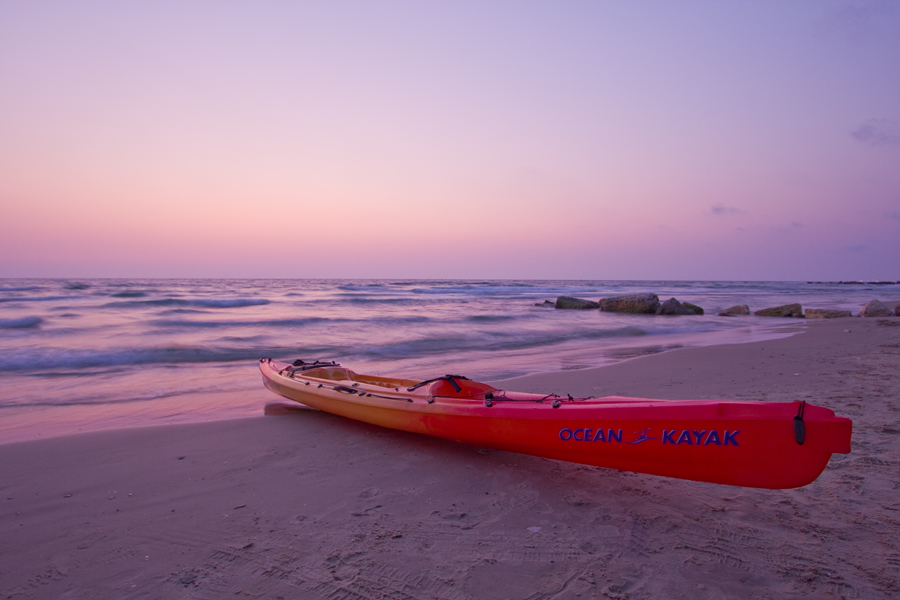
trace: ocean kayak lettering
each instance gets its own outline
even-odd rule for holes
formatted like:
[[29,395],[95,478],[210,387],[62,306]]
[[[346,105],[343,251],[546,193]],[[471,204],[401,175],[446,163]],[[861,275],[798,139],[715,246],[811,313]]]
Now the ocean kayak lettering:
[[561,440],[566,441],[572,440],[577,441],[598,442],[610,442],[614,441],[622,443],[623,431],[620,429],[616,431],[612,429],[608,429],[605,433],[603,429],[597,429],[596,432],[590,428],[585,429],[581,428],[573,429],[564,428],[559,431],[559,436]]
[[739,446],[736,437],[740,432],[740,430],[730,431],[725,429],[723,435],[720,435],[718,431],[714,430],[709,431],[705,430],[663,430],[662,444],[678,445],[682,444],[695,445],[730,445]]
[[[662,432],[661,443],[675,445],[698,445],[739,446],[737,439],[740,430],[725,430],[721,432],[716,430],[670,430],[664,429]],[[559,431],[559,438],[563,441],[594,442],[623,442],[623,430],[580,428],[573,429],[564,428]],[[633,440],[625,443],[636,444],[652,440],[659,439],[648,434],[649,428],[636,433],[637,437]]]

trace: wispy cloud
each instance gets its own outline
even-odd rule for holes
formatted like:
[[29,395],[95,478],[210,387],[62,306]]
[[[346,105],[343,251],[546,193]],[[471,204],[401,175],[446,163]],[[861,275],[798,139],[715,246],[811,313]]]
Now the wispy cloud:
[[857,128],[851,135],[858,141],[869,144],[873,146],[888,145],[900,145],[900,123],[892,120],[879,118],[874,118],[866,121]]
[[802,223],[801,223],[797,221],[792,221],[791,223],[791,227],[796,228],[801,228],[803,227]]
[[869,246],[865,244],[854,244],[846,246],[840,248],[840,250],[844,252],[855,253],[865,251],[869,249]]
[[886,212],[885,211],[884,216],[890,219],[900,221],[900,213],[896,212]]
[[735,207],[727,206],[721,203],[717,203],[711,207],[709,213],[715,216],[719,216],[734,215],[744,214],[744,211],[740,209]]

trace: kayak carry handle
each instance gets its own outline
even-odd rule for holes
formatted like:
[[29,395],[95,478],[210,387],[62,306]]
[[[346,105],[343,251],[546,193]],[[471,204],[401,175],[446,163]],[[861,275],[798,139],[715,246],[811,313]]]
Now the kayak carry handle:
[[795,439],[798,445],[803,445],[805,441],[805,437],[806,433],[805,428],[805,424],[803,420],[803,416],[805,411],[805,406],[806,402],[802,401],[799,408],[798,413],[793,419],[793,423]]

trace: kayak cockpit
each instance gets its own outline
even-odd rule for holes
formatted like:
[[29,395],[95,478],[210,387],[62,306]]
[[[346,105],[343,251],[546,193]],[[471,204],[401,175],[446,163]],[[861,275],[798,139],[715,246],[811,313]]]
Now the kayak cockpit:
[[299,378],[317,381],[321,383],[332,382],[340,385],[365,388],[373,386],[393,391],[412,392],[418,390],[419,394],[434,397],[469,398],[483,397],[498,390],[489,385],[473,381],[463,376],[449,375],[428,380],[422,380],[391,378],[356,373],[335,363],[317,363],[295,364],[286,364],[277,372],[292,378]]
[[359,374],[351,370],[338,366],[329,366],[325,367],[319,367],[303,371],[301,376],[315,379],[339,382],[345,382],[350,381],[354,383],[377,386],[392,389],[408,387],[420,383],[415,380],[390,378]]
[[361,374],[339,366],[327,366],[307,370],[302,373],[303,377],[314,379],[345,383],[349,382],[366,386],[374,386],[401,391],[412,391],[419,389],[429,396],[446,397],[459,397],[464,398],[482,396],[486,393],[496,391],[496,389],[486,384],[469,380],[463,377],[444,377],[423,381],[419,380],[390,378]]

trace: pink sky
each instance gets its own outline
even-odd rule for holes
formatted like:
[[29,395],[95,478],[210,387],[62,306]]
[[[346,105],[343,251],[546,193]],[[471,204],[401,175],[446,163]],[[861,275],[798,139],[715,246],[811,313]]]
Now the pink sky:
[[0,277],[359,277],[665,279],[900,279],[900,5],[894,2],[6,2],[0,12]]

